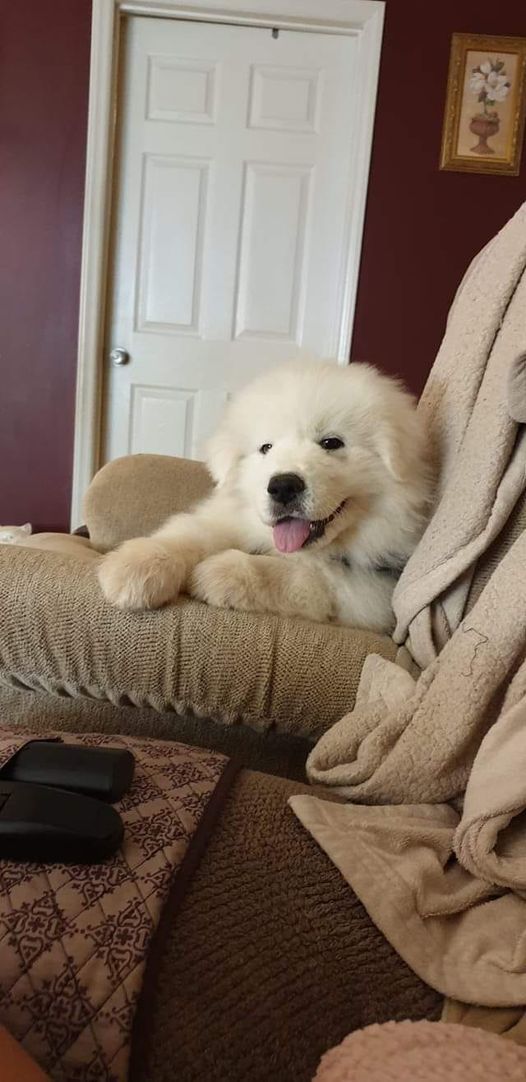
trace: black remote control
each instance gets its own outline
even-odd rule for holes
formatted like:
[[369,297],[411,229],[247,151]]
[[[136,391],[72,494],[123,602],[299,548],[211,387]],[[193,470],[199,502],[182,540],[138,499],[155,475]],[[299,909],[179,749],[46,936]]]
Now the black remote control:
[[113,803],[121,798],[131,785],[133,779],[135,764],[134,756],[129,750],[121,748],[97,747],[64,743],[57,741],[34,740],[22,747],[0,770],[0,781],[7,780],[30,784],[50,786],[72,791]]
[[40,785],[0,780],[0,859],[46,863],[95,863],[113,854],[121,844],[124,832],[121,818],[112,806],[86,796]]

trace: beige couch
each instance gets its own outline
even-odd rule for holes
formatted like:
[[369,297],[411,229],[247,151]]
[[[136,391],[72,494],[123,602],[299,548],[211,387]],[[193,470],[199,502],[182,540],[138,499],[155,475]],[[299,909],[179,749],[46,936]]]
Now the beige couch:
[[105,466],[95,477],[85,499],[85,518],[91,539],[65,535],[34,535],[24,547],[0,546],[0,703],[3,721],[81,730],[98,729],[168,737],[239,754],[245,764],[295,777],[302,775],[303,763],[311,742],[353,705],[358,679],[366,655],[372,651],[394,658],[397,651],[390,637],[340,627],[212,608],[186,598],[162,610],[150,613],[127,613],[112,609],[102,596],[94,573],[99,556],[125,539],[152,531],[170,514],[189,506],[207,492],[212,481],[201,463],[145,454],[117,460]]
[[[212,608],[185,598],[159,612],[129,613],[112,609],[102,596],[94,572],[101,554],[128,538],[152,531],[171,513],[186,508],[206,493],[212,482],[201,463],[144,454],[112,461],[96,475],[86,496],[85,513],[90,539],[67,535],[34,535],[24,547],[0,546],[0,707],[3,722],[41,728],[117,731],[177,739],[239,755],[245,765],[301,779],[305,757],[313,741],[353,706],[364,657],[371,652],[411,664],[388,636],[331,625]],[[504,536],[485,557],[472,586],[473,599],[502,549],[523,525],[523,509],[519,507]]]

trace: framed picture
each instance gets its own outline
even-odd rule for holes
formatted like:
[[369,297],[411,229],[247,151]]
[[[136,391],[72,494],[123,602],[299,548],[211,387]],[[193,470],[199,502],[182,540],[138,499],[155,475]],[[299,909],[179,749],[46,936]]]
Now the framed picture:
[[496,37],[454,33],[452,39],[440,167],[445,170],[518,175],[520,166],[526,104],[526,38]]

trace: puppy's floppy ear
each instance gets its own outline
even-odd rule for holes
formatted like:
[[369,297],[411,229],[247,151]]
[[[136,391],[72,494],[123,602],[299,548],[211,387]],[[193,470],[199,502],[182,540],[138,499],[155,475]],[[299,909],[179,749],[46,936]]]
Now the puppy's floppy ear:
[[224,484],[230,472],[240,458],[240,452],[235,441],[235,435],[232,431],[225,417],[216,432],[207,442],[205,446],[205,459],[209,470],[215,482],[220,486]]
[[394,479],[401,482],[406,481],[410,473],[412,457],[409,444],[410,434],[404,432],[396,425],[384,420],[378,426],[375,433],[376,449],[382,461]]

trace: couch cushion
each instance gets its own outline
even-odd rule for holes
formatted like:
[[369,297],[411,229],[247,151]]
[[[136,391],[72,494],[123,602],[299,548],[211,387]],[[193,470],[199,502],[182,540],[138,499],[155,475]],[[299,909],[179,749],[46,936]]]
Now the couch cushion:
[[286,802],[293,793],[309,791],[295,784],[243,771],[238,777],[180,909],[166,931],[148,990],[139,1008],[130,1074],[134,1082],[197,1082],[308,1082],[313,1079],[318,1059],[327,1048],[355,1028],[390,1019],[439,1018],[443,999],[412,973],[368,917],[358,898],[347,891],[339,871],[293,818]]
[[[117,851],[96,866],[55,861],[52,865],[6,859],[2,852],[0,946],[0,989],[3,1023],[57,1082],[126,1082],[137,1000],[142,990],[145,973],[163,925],[171,922],[172,884],[183,895],[185,867],[198,854],[204,827],[212,831],[237,769],[223,756],[173,742],[141,741],[132,738],[87,734],[70,738],[71,745],[120,746],[132,753],[136,768],[128,791],[115,803],[125,832]],[[8,762],[17,747],[34,737],[32,732],[0,727],[0,763]]]
[[308,739],[270,730],[263,733],[243,724],[225,725],[210,718],[201,718],[192,713],[179,714],[174,711],[157,712],[148,707],[116,706],[108,701],[84,697],[69,698],[12,685],[6,687],[0,677],[0,716],[2,724],[13,727],[21,726],[42,734],[54,730],[64,733],[92,732],[171,740],[219,752],[251,769],[274,775],[305,782],[305,763],[313,745]]
[[100,553],[95,549],[87,538],[77,535],[58,533],[47,533],[43,532],[30,535],[24,540],[20,542],[20,547],[58,553],[78,559],[88,561],[100,560]]
[[85,519],[93,546],[101,552],[110,550],[129,538],[148,535],[161,526],[170,515],[186,510],[212,490],[212,479],[203,463],[169,456],[144,454],[128,456],[111,461],[99,471],[89,486],[84,502]]
[[213,608],[184,598],[158,612],[132,613],[115,610],[102,597],[93,565],[55,554],[0,545],[0,682],[72,697],[89,697],[122,705],[148,707],[159,712],[195,713],[230,725],[240,721],[259,730],[275,730],[315,739],[353,706],[363,661],[369,652],[394,659],[397,648],[389,637],[330,625]]

